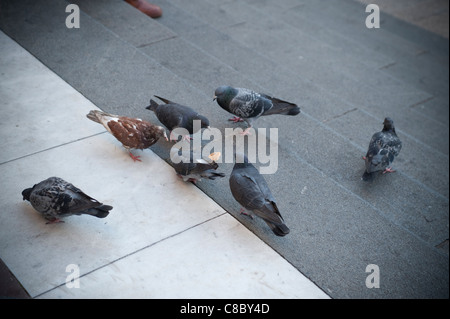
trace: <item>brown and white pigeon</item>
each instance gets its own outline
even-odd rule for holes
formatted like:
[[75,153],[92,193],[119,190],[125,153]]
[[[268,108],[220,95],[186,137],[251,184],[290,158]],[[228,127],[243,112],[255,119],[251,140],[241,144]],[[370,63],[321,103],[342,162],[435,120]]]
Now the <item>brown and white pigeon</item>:
[[252,164],[248,162],[248,158],[242,154],[235,154],[236,161],[229,180],[230,187],[233,197],[246,209],[251,211],[257,216],[263,219],[271,229],[276,236],[285,236],[290,232],[289,228],[285,225],[284,221],[277,206],[276,201],[271,192],[264,178]]
[[117,140],[121,142],[124,147],[128,152],[133,161],[141,161],[140,156],[136,156],[131,153],[131,149],[145,149],[156,143],[160,137],[164,136],[167,141],[167,136],[164,128],[160,126],[157,126],[149,122],[136,118],[132,118],[123,116],[108,114],[108,113],[96,110],[91,110],[87,116],[92,121],[102,124]]
[[171,160],[174,168],[178,176],[184,180],[185,182],[189,181],[195,183],[203,178],[207,179],[214,180],[218,177],[225,177],[225,174],[223,173],[216,172],[218,165],[215,161],[220,157],[220,153],[216,152],[209,155],[208,158],[204,158],[197,154],[195,154],[191,149],[189,158],[184,157],[176,147],[173,147],[170,152]]
[[[199,120],[199,128],[209,128],[209,120],[205,116],[201,115],[188,106],[181,105],[161,97],[154,95],[159,99],[165,103],[163,104],[159,104],[151,99],[150,101],[150,105],[145,108],[152,111],[153,111],[157,117],[160,122],[169,129],[170,133],[170,140],[172,140],[172,131],[177,128],[183,128],[187,130],[191,134],[195,134],[198,130],[194,131],[194,120]],[[188,135],[183,138],[186,140],[192,139]]]
[[402,143],[396,133],[393,120],[387,116],[383,123],[383,130],[374,134],[371,139],[366,156],[363,157],[366,169],[362,177],[362,180],[369,181],[373,179],[375,173],[381,171],[383,174],[396,171],[389,167],[394,160],[395,157],[398,156],[402,147]]
[[243,133],[244,135],[248,134],[253,122],[261,116],[273,115],[274,114],[290,115],[294,116],[300,113],[300,109],[296,104],[279,99],[265,94],[257,93],[251,90],[243,88],[236,88],[229,86],[221,86],[215,90],[214,100],[225,110],[237,116],[230,119],[230,121],[237,122],[244,120],[248,123],[248,128]]
[[22,191],[23,200],[28,200],[34,208],[39,212],[51,223],[60,222],[60,218],[67,217],[73,215],[81,215],[85,214],[94,216],[100,218],[105,218],[113,208],[112,206],[104,205],[86,194],[72,184],[58,177],[51,177],[35,185],[31,188],[28,188]]

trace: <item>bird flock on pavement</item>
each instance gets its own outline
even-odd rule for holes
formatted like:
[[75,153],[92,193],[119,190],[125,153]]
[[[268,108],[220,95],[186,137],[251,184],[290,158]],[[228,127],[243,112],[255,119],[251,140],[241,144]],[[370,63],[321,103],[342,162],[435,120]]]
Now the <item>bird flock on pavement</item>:
[[[146,109],[153,111],[163,127],[141,119],[109,114],[95,109],[86,114],[89,119],[102,125],[119,141],[128,152],[133,161],[142,161],[132,153],[133,149],[147,149],[162,138],[178,141],[173,137],[173,130],[180,128],[186,129],[189,134],[182,137],[183,140],[191,140],[190,135],[196,133],[194,121],[200,121],[200,128],[210,128],[209,120],[191,108],[154,95],[164,103],[159,104],[152,99]],[[70,183],[58,177],[51,177],[22,191],[23,200],[28,200],[36,211],[41,213],[49,223],[62,222],[61,218],[70,216],[87,214],[100,218],[105,218],[113,208],[98,201]],[[247,210],[259,217],[267,224],[276,236],[286,236],[290,231],[283,219],[268,185],[264,178],[243,153],[235,152],[235,164],[229,178],[229,184],[231,192],[236,201],[242,206],[241,213]],[[247,89],[222,86],[215,90],[214,99],[221,108],[235,116],[229,121],[238,122],[246,121],[248,128],[240,134],[248,135],[253,124],[259,117],[278,114],[295,116],[300,113],[300,109],[296,104]],[[374,134],[370,141],[367,153],[363,158],[365,162],[365,171],[361,179],[365,181],[372,181],[378,173],[384,174],[395,171],[389,166],[402,149],[402,143],[396,133],[393,120],[386,116],[381,131]],[[170,152],[173,165],[176,174],[186,182],[196,182],[202,179],[212,180],[225,177],[224,173],[215,172],[219,166],[216,162],[220,154],[214,153],[205,158],[198,158],[191,150],[189,158],[179,154],[178,149],[172,148]],[[170,131],[168,138],[165,127]]]

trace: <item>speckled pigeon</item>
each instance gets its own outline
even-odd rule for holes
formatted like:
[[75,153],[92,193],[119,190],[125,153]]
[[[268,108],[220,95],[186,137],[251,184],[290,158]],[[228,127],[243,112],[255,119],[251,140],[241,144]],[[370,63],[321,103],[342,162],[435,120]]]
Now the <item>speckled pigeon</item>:
[[136,156],[131,153],[131,149],[145,149],[156,143],[160,137],[164,136],[167,141],[167,137],[164,127],[154,125],[151,123],[137,118],[133,118],[109,114],[98,110],[91,110],[87,116],[90,119],[95,122],[102,124],[117,140],[121,142],[124,147],[128,152],[133,161],[141,161],[140,156]]
[[285,236],[290,232],[289,228],[286,226],[277,206],[276,201],[271,192],[264,178],[252,164],[248,162],[248,159],[245,155],[237,153],[235,157],[236,161],[229,180],[230,188],[233,196],[245,209],[250,210],[256,215],[264,220],[274,233],[276,236]]
[[67,217],[73,215],[80,215],[85,214],[94,216],[100,218],[105,218],[113,208],[112,206],[104,205],[86,194],[72,184],[58,177],[51,177],[35,185],[31,188],[27,188],[22,192],[23,200],[28,200],[34,208],[39,212],[51,223],[60,222],[60,218]]
[[[209,121],[206,117],[201,115],[188,106],[181,105],[177,103],[173,102],[161,97],[154,95],[159,99],[165,103],[163,104],[159,104],[151,99],[150,101],[150,105],[145,108],[154,112],[160,122],[169,129],[170,133],[170,140],[172,140],[172,131],[177,128],[183,128],[187,130],[191,134],[195,134],[198,130],[194,132],[194,120],[199,120],[200,124],[199,128],[209,128]],[[188,135],[183,138],[187,140],[191,139]]]
[[208,158],[202,158],[200,154],[196,154],[191,150],[189,159],[183,156],[177,148],[173,147],[170,152],[172,163],[177,175],[185,181],[189,181],[195,183],[203,178],[213,180],[219,177],[225,177],[225,174],[216,172],[218,165],[214,159],[215,153],[211,154]]
[[381,132],[377,132],[372,136],[366,156],[363,157],[366,169],[362,177],[362,180],[369,181],[373,179],[375,172],[382,171],[383,174],[396,171],[388,166],[393,162],[395,157],[399,154],[402,147],[402,143],[396,133],[393,120],[387,116],[383,123],[384,126]]
[[295,115],[300,114],[300,109],[296,104],[278,99],[265,94],[257,93],[251,90],[243,88],[234,88],[230,86],[221,86],[215,90],[215,94],[214,98],[221,107],[227,111],[237,116],[230,119],[230,121],[237,122],[244,120],[248,123],[248,127],[243,134],[246,135],[251,127],[254,121],[261,116],[274,115],[272,114]]

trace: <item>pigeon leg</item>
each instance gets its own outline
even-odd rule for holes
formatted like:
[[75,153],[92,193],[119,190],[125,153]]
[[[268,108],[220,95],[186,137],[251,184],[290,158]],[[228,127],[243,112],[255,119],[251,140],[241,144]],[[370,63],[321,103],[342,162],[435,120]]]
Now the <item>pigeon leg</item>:
[[368,158],[366,156],[362,156],[362,159],[365,160]]
[[137,161],[142,162],[140,158],[142,156],[136,156],[131,153],[131,151],[129,151],[129,154],[130,156],[133,160],[135,162]]
[[229,119],[229,121],[231,121],[235,123],[242,122],[244,121],[242,118],[238,117],[235,116],[235,117]]
[[183,138],[183,140],[189,141],[194,139],[191,137],[189,136],[191,135],[184,135]]
[[240,213],[241,214],[247,216],[248,216],[252,219],[254,219],[252,215],[248,213],[245,212],[244,208],[241,208]]
[[252,127],[250,127],[246,128],[242,133],[239,133],[244,136],[247,135],[251,135],[250,132],[249,132]]
[[382,174],[391,173],[395,172],[395,170],[392,170],[394,169],[388,167],[388,168],[385,169],[382,173]]

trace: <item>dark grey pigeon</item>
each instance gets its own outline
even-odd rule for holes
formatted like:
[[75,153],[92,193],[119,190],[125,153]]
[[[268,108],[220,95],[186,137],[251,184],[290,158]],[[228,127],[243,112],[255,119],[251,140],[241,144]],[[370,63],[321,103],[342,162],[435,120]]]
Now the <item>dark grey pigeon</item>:
[[27,188],[22,192],[23,200],[28,200],[34,208],[44,216],[51,223],[60,222],[60,218],[75,215],[80,215],[85,214],[94,216],[100,218],[106,217],[113,206],[104,205],[86,194],[72,184],[67,182],[60,178],[56,177],[51,177],[35,185],[31,188]]
[[[145,108],[151,110],[156,114],[159,121],[171,132],[177,128],[183,128],[187,130],[191,134],[195,134],[193,120],[200,120],[200,128],[209,128],[209,121],[206,117],[199,114],[191,108],[168,100],[155,95],[159,99],[165,103],[163,104],[159,104],[151,99],[150,101],[150,105]],[[190,136],[185,136],[185,139],[190,139]],[[170,135],[170,140],[172,140],[172,132]]]
[[390,172],[396,172],[389,167],[392,162],[393,162],[395,157],[398,156],[402,147],[402,143],[396,133],[393,120],[388,117],[383,122],[384,127],[381,132],[377,132],[372,136],[366,156],[364,157],[366,169],[362,177],[362,180],[369,181],[373,179],[375,173],[380,171],[384,174]]
[[300,113],[300,109],[296,104],[278,99],[265,94],[257,93],[251,90],[243,88],[234,88],[230,86],[221,86],[215,90],[215,94],[214,98],[221,107],[227,111],[237,116],[230,119],[230,121],[238,122],[244,120],[248,123],[248,127],[244,133],[247,134],[254,121],[261,116],[274,115],[272,114],[292,115],[296,115]]
[[182,178],[185,182],[188,181],[195,183],[203,178],[213,180],[219,177],[225,177],[225,174],[216,172],[218,165],[213,159],[209,158],[204,158],[197,154],[195,154],[191,149],[190,154],[190,158],[183,157],[183,156],[177,148],[173,147],[170,152],[172,162],[175,170],[178,176]]
[[276,202],[264,178],[252,164],[248,162],[247,156],[240,154],[236,154],[236,161],[229,180],[230,188],[233,196],[245,209],[253,211],[253,213],[264,220],[274,233],[276,236],[285,236],[290,232],[289,228],[286,226],[277,206]]

